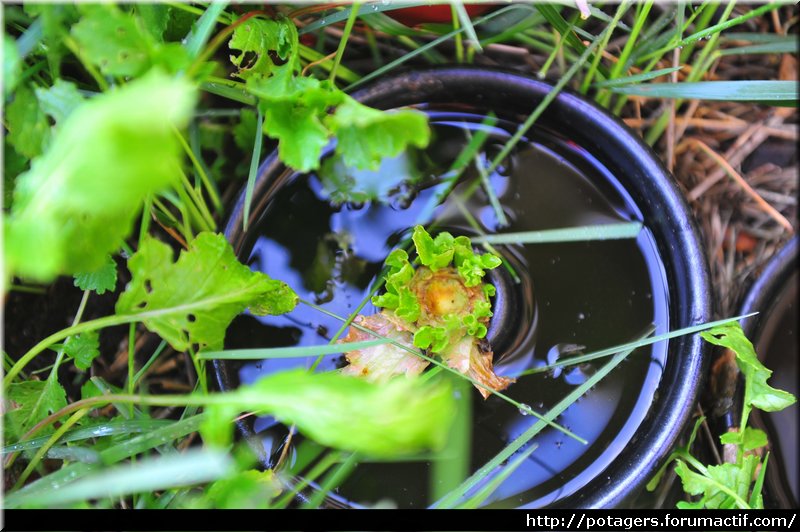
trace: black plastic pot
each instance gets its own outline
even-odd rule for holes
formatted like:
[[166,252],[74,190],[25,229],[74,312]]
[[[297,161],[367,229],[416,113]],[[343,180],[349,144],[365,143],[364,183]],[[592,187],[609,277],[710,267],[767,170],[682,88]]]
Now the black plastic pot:
[[[625,125],[582,97],[561,92],[538,119],[535,126],[557,131],[588,152],[620,182],[641,213],[645,225],[653,235],[669,289],[669,324],[672,331],[710,320],[710,291],[706,261],[690,211],[672,178],[650,149]],[[661,380],[649,411],[633,437],[610,465],[580,490],[556,502],[555,507],[614,507],[622,505],[625,499],[639,491],[665,459],[691,416],[705,370],[706,350],[698,334],[671,340]],[[508,72],[458,67],[420,71],[387,78],[355,93],[357,99],[373,107],[390,109],[421,104],[463,106],[494,112],[500,118],[520,124],[553,88],[548,84]],[[260,167],[250,222],[255,224],[288,171],[273,153]],[[226,234],[240,253],[246,236],[242,234],[243,193],[226,227]],[[224,389],[237,385],[237,377],[223,362],[215,364],[219,385]],[[245,436],[253,436],[252,429],[243,422],[240,426]]]
[[[800,355],[798,339],[798,237],[794,237],[772,258],[751,287],[741,306],[741,314],[759,312],[759,314],[746,320],[743,329],[755,347],[760,359],[774,373],[769,384],[798,395],[798,359]],[[765,483],[765,506],[775,508],[796,509],[800,503],[798,460],[798,407],[796,403],[785,411],[770,413],[755,410],[751,416],[752,424],[767,432],[770,445],[770,455]],[[743,398],[740,388],[737,394],[737,421]]]

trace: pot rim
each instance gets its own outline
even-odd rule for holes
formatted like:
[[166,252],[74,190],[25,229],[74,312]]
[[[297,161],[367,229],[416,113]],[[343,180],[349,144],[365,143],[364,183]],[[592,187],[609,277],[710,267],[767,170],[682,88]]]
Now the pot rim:
[[[650,148],[625,124],[588,100],[569,91],[561,91],[539,118],[539,124],[553,122],[568,127],[571,137],[580,137],[579,144],[612,171],[621,165],[631,175],[615,174],[631,194],[630,183],[639,183],[634,202],[644,215],[647,208],[653,213],[658,232],[649,224],[667,274],[670,301],[682,301],[681,305],[669,305],[670,331],[711,320],[711,293],[707,261],[701,246],[698,229],[688,205],[672,177]],[[665,460],[691,417],[708,361],[707,348],[698,334],[670,340],[667,362],[652,403],[634,438],[603,472],[574,493],[555,502],[552,508],[594,508],[618,506],[640,489]],[[516,115],[527,115],[552,89],[551,85],[509,70],[459,66],[429,68],[388,76],[355,92],[352,96],[364,104],[383,109],[426,103],[461,102],[486,105],[489,98],[508,106],[520,101],[529,109]],[[259,167],[253,198],[269,196],[273,176],[287,171],[274,152]],[[244,190],[240,195],[225,228],[225,234],[238,254],[243,243],[242,233]],[[231,378],[223,362],[214,360],[219,386],[226,388]],[[252,207],[249,223],[255,223],[264,200]],[[252,435],[241,421],[238,426],[245,436]]]
[[751,286],[742,302],[739,314],[743,315],[764,309],[764,311],[746,320],[743,328],[748,338],[755,342],[758,339],[750,337],[761,327],[761,323],[767,313],[769,303],[775,300],[776,294],[798,268],[798,242],[800,238],[796,235],[786,242],[768,262]]

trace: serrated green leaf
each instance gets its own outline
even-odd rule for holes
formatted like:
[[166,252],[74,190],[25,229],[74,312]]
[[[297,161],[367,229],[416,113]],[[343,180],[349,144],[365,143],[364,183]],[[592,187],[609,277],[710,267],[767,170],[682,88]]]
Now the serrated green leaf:
[[92,272],[80,273],[76,273],[74,277],[74,286],[78,287],[82,290],[92,290],[101,295],[107,291],[114,291],[116,286],[117,278],[117,268],[116,263],[111,256],[107,256],[106,261],[100,268]]
[[142,26],[156,41],[163,42],[163,35],[169,24],[173,8],[167,5],[152,3],[140,3],[135,5],[135,9],[142,23]]
[[58,79],[53,86],[47,89],[38,88],[34,89],[42,111],[54,119],[57,125],[62,124],[71,113],[84,102],[84,98],[78,91],[74,83]]
[[[286,61],[290,55],[297,54],[298,40],[297,30],[290,19],[268,20],[257,18],[251,18],[235,28],[229,43],[229,48],[241,52],[237,55],[231,55],[230,60],[238,69],[237,76],[244,79],[254,75],[267,76],[275,65],[268,53],[273,51],[281,61]],[[254,54],[254,60],[246,54]]]
[[30,87],[25,86],[16,91],[14,99],[6,109],[6,123],[8,130],[7,140],[18,153],[32,159],[42,153],[50,135],[50,126],[44,113],[39,105],[38,101]]
[[378,457],[393,457],[417,453],[429,449],[440,449],[445,442],[455,408],[450,387],[446,382],[421,381],[416,379],[394,379],[381,385],[334,372],[312,374],[302,369],[273,374],[226,395],[226,404],[236,404],[243,410],[272,415],[286,424],[295,424],[300,432],[321,444]]
[[99,354],[99,333],[96,331],[89,331],[76,336],[70,337],[64,345],[64,350],[67,355],[73,358],[76,367],[82,370],[87,370],[91,366],[92,362]]
[[172,79],[156,72],[115,91],[98,96],[76,109],[60,127],[47,152],[33,163],[31,169],[17,179],[13,210],[4,223],[6,272],[46,283],[59,274],[96,270],[104,264],[108,254],[117,251],[127,235],[145,197],[161,190],[177,180],[181,152],[173,129],[188,122],[195,99],[193,86],[184,80]]
[[170,247],[154,239],[145,240],[138,251],[127,262],[133,278],[118,301],[116,308],[118,314],[146,313],[153,317],[145,316],[142,321],[148,329],[157,333],[179,351],[185,351],[193,344],[198,344],[199,348],[217,350],[222,348],[226,329],[233,319],[247,308],[256,315],[281,314],[292,310],[297,303],[297,295],[283,282],[270,279],[266,274],[252,271],[237,260],[230,245],[221,234],[201,233],[192,241],[188,251],[182,251],[177,261],[173,262],[173,253]]
[[397,156],[409,146],[426,147],[430,140],[430,131],[425,114],[416,111],[406,110],[382,112],[366,106],[351,98],[347,97],[334,113],[326,118],[326,124],[337,138],[336,152],[341,155],[345,164],[352,167],[376,169],[383,158]]
[[21,437],[34,425],[46,416],[57,411],[66,406],[66,394],[63,388],[56,379],[48,379],[44,381],[26,381],[19,383],[13,383],[5,390],[9,406],[4,415],[6,439],[17,440]]
[[768,369],[759,361],[752,344],[746,337],[741,326],[736,322],[721,325],[701,333],[702,338],[711,343],[731,349],[735,354],[738,367],[745,377],[745,400],[748,404],[766,411],[779,411],[795,403],[796,399],[793,395],[785,391],[776,389],[768,385],[766,381],[771,377],[772,371]]

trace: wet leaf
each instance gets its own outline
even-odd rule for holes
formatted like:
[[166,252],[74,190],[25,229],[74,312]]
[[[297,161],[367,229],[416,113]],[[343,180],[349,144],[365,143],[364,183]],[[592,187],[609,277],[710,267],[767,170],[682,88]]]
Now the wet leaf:
[[[362,377],[371,382],[386,382],[394,376],[403,375],[410,377],[419,375],[428,366],[429,362],[393,344],[389,343],[347,352],[345,356],[350,364],[341,370],[344,374]],[[355,324],[360,325],[377,333],[384,337],[390,338],[413,350],[413,343],[411,333],[400,327],[383,313],[379,313],[369,316],[358,315],[354,320]],[[339,343],[357,342],[371,340],[376,337],[353,326],[351,326],[347,335]]]
[[[470,336],[464,336],[451,350],[444,354],[443,358],[449,366],[470,377],[474,380],[496,391],[502,391],[515,382],[515,379],[496,375],[493,369],[493,353],[489,347]],[[485,399],[492,395],[490,391],[476,385],[476,387]]]
[[233,319],[247,308],[255,315],[281,314],[292,310],[297,302],[297,295],[283,282],[271,279],[266,274],[252,271],[237,260],[230,245],[222,234],[201,233],[192,242],[188,251],[183,250],[175,263],[171,247],[152,238],[145,240],[138,251],[129,259],[128,264],[132,279],[117,303],[116,310],[118,314],[146,313],[142,320],[148,329],[157,333],[179,351],[185,351],[194,343],[201,349],[222,349],[226,328]]

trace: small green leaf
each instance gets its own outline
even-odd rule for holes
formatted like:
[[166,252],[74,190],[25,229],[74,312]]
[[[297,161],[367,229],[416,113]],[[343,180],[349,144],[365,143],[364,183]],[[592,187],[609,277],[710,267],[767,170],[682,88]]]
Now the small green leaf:
[[382,112],[368,107],[347,96],[333,114],[327,117],[326,123],[337,139],[336,152],[341,155],[346,165],[358,168],[376,169],[383,158],[397,156],[409,146],[426,147],[430,140],[430,131],[425,114],[416,111],[406,110]]
[[133,278],[117,302],[117,314],[145,314],[142,320],[147,328],[157,333],[179,351],[185,351],[194,343],[202,349],[218,350],[222,348],[226,328],[235,317],[247,308],[256,315],[279,314],[291,311],[297,304],[297,295],[283,282],[270,279],[266,274],[252,271],[237,260],[230,245],[221,234],[201,233],[192,242],[188,251],[182,251],[177,261],[173,262],[172,248],[154,239],[145,240],[138,251],[127,262]]
[[765,411],[779,411],[795,403],[796,399],[791,393],[773,388],[765,382],[770,378],[772,371],[768,369],[759,361],[752,344],[746,337],[740,325],[736,322],[721,325],[701,333],[702,338],[711,343],[731,349],[736,355],[737,364],[745,378],[745,399],[750,405]]
[[[412,239],[415,245],[421,264],[428,267],[434,272],[447,266],[453,258],[454,250],[452,246],[447,246],[444,239],[440,240],[440,246],[434,240],[421,225],[417,225],[414,229]],[[438,236],[445,234],[449,235],[449,233],[441,233]]]
[[82,370],[87,370],[91,366],[92,362],[99,354],[99,335],[97,331],[88,331],[76,336],[70,337],[64,346],[64,350],[67,355],[73,358],[76,367]]
[[450,387],[447,383],[412,379],[395,379],[383,384],[375,384],[362,379],[333,372],[325,373],[310,373],[304,370],[294,370],[270,375],[252,384],[225,395],[226,404],[237,404],[240,409],[273,416],[287,424],[295,424],[302,433],[321,444],[378,457],[393,457],[417,453],[425,450],[441,448],[445,442],[455,408]]
[[78,287],[82,290],[92,290],[100,295],[108,291],[114,291],[116,286],[117,278],[117,268],[116,263],[109,254],[105,263],[98,269],[92,272],[84,273],[76,273],[74,277],[74,286]]
[[34,425],[48,415],[57,411],[66,406],[66,394],[63,388],[56,379],[48,379],[44,381],[26,381],[19,383],[13,383],[6,389],[6,396],[9,402],[9,408],[4,415],[6,439],[18,440]]
[[18,153],[31,159],[41,154],[44,150],[50,134],[50,127],[46,117],[40,106],[32,90],[28,86],[23,86],[16,91],[14,99],[6,109],[6,123],[8,130],[7,140]]
[[57,125],[62,124],[71,113],[85,101],[84,97],[79,93],[75,84],[61,79],[57,79],[53,86],[47,89],[37,88],[35,90],[37,98],[43,111],[54,119]]

